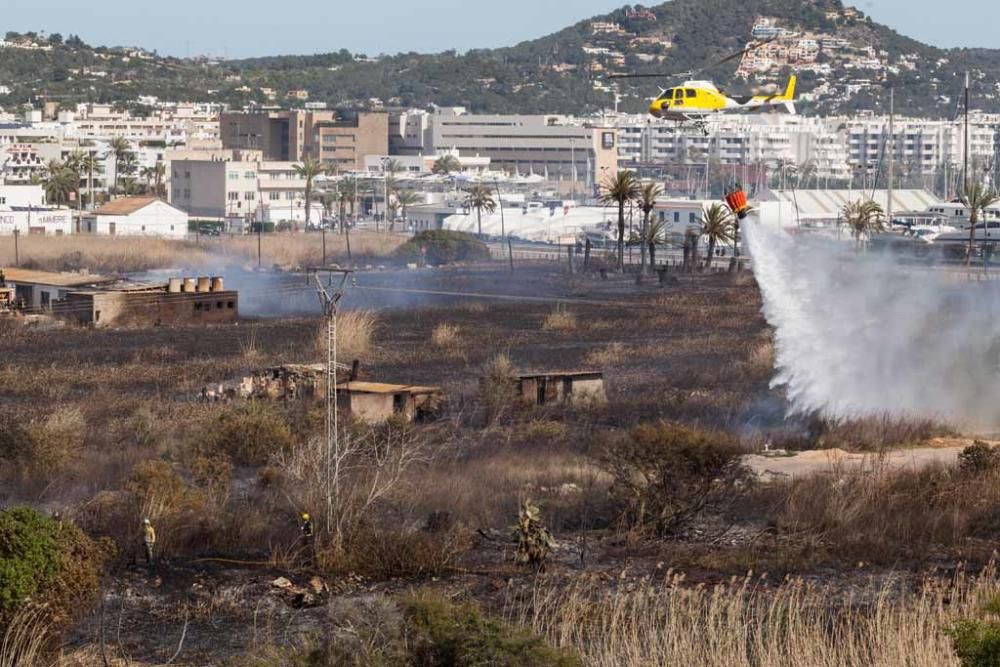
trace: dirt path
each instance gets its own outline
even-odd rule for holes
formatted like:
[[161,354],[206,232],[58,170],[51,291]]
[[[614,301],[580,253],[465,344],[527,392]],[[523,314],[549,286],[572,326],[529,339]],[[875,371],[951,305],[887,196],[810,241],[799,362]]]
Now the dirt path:
[[[834,473],[840,471],[870,470],[874,468],[887,469],[919,468],[934,464],[952,464],[956,462],[961,451],[972,443],[973,439],[949,438],[940,438],[916,448],[889,451],[883,454],[867,453],[852,453],[839,449],[807,451],[790,456],[776,455],[750,455],[745,460],[748,466],[764,479],[804,476],[821,473]],[[993,446],[997,446],[998,441],[986,441]]]

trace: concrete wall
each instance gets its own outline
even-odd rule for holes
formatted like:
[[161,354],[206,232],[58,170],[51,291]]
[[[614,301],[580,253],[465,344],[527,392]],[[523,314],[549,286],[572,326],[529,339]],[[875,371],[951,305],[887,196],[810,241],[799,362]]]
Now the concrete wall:
[[338,391],[338,404],[349,412],[352,417],[358,420],[373,423],[385,421],[394,415],[394,394],[382,394]]
[[215,324],[230,323],[238,320],[238,292],[233,291],[189,293],[145,292],[78,292],[68,291],[65,296],[65,301],[55,306],[52,311],[84,324],[97,327],[128,326]]
[[70,209],[5,211],[0,206],[0,235],[11,235],[17,228],[19,234],[43,234],[48,236],[69,234],[73,232],[73,213]]

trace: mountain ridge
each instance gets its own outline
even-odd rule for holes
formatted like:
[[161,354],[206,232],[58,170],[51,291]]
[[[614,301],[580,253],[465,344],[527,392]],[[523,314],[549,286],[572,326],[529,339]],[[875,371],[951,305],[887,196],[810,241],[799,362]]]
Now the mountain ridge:
[[[799,74],[802,108],[811,113],[824,114],[882,110],[882,86],[894,85],[898,109],[902,114],[926,117],[952,117],[966,70],[972,71],[972,92],[976,108],[1000,114],[1000,49],[976,48],[948,49],[927,45],[876,22],[838,0],[673,0],[651,7],[631,5],[575,23],[559,31],[507,47],[431,54],[403,53],[368,60],[343,50],[313,55],[260,57],[218,62],[162,57],[139,49],[88,47],[77,37],[47,45],[50,49],[7,48],[0,62],[0,104],[6,108],[44,97],[58,101],[127,102],[148,94],[170,100],[248,104],[301,104],[303,100],[286,101],[288,91],[306,91],[309,100],[342,109],[393,107],[464,106],[475,112],[592,114],[614,106],[617,91],[622,111],[642,112],[650,96],[677,79],[626,80],[615,87],[606,79],[608,72],[681,72],[694,70],[745,47],[755,30],[779,30],[782,34],[769,69],[750,72],[739,60],[708,69],[702,76],[738,93],[779,82],[793,72]],[[817,53],[805,52],[799,43],[819,43]],[[26,36],[8,34],[15,41]]]

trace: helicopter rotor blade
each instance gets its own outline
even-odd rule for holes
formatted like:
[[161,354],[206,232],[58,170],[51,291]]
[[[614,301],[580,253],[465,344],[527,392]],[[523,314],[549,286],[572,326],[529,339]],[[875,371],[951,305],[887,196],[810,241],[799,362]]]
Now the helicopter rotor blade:
[[679,73],[663,74],[616,74],[608,75],[608,79],[654,78],[662,78],[679,79],[684,78],[689,79],[705,71],[739,58],[776,40],[779,36],[775,36],[764,40],[750,43],[742,50],[731,54],[709,65],[693,71]]
[[612,74],[607,76],[607,79],[627,79],[650,78],[679,78],[685,75],[683,74],[658,74],[649,73],[645,74]]
[[692,77],[705,71],[739,58],[741,58],[750,53],[778,39],[778,35],[764,40],[750,43],[742,50],[729,55],[707,66],[701,68],[692,73]]

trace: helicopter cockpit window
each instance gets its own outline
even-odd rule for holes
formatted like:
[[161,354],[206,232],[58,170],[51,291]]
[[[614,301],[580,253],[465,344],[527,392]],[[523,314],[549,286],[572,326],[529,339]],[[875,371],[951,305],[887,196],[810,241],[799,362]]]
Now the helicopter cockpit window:
[[675,99],[682,99],[684,95],[684,90],[682,89],[675,89],[674,94]]
[[692,98],[696,97],[696,91],[693,89],[686,89],[685,92],[687,98]]
[[663,92],[659,98],[659,100],[669,100],[673,98],[673,89],[668,89]]

